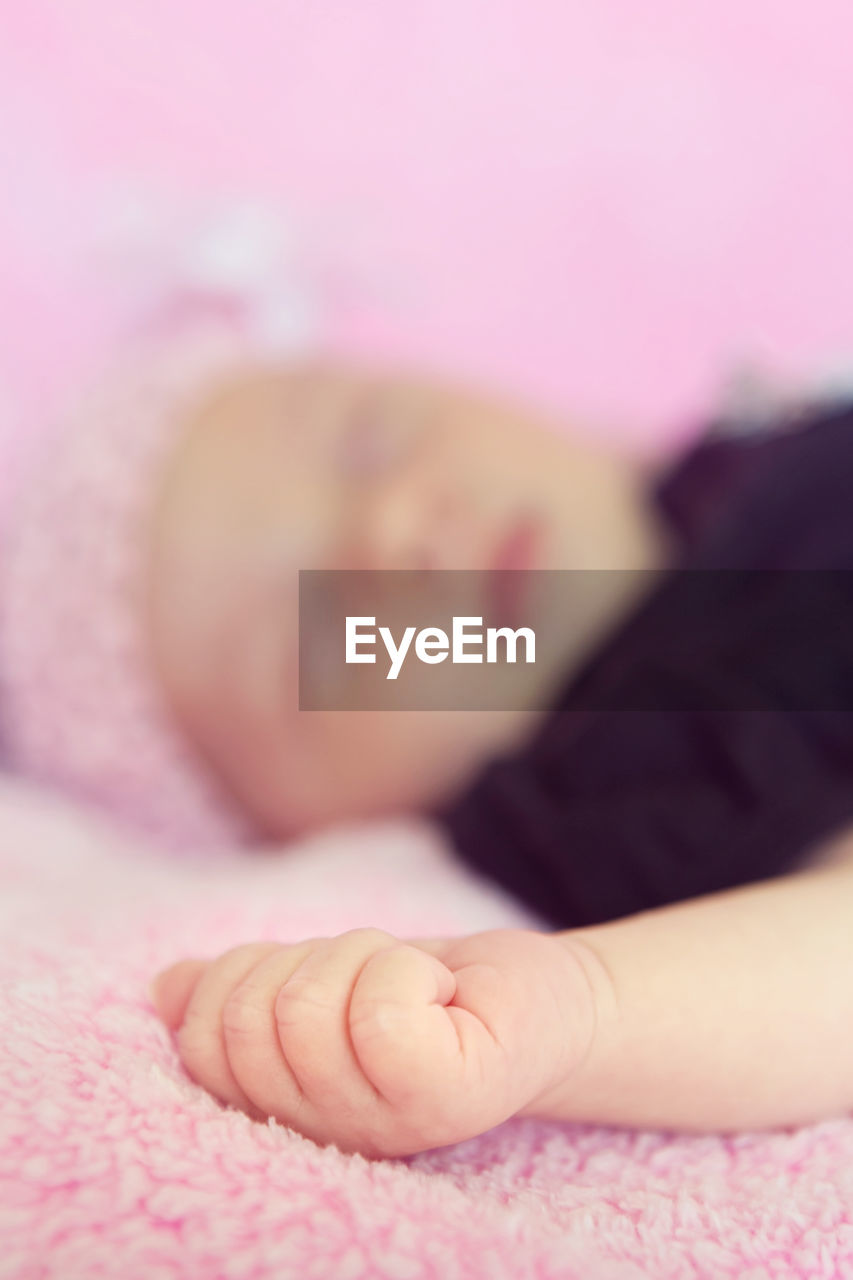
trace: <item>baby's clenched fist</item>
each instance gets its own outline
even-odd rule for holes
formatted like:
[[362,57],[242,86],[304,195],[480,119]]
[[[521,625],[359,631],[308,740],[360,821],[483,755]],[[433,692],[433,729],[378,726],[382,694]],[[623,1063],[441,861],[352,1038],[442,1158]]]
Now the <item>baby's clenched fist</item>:
[[403,942],[381,930],[362,927],[333,938],[316,938],[292,945],[263,942],[236,947],[214,961],[184,960],[159,974],[152,989],[159,1014],[176,1034],[180,1056],[191,1077],[217,1097],[257,1118],[271,1116],[320,1143],[371,1156],[400,1156],[474,1137],[522,1110],[563,1080],[588,1050],[594,1022],[590,988],[576,962],[552,936],[525,930],[495,930],[463,938]]

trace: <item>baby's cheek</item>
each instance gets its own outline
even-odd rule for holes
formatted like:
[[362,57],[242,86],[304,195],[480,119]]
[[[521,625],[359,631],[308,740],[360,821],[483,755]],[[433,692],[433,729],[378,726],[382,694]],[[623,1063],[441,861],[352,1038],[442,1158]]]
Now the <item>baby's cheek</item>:
[[149,994],[158,1015],[170,1030],[175,1031],[180,1027],[193,992],[201,976],[209,966],[210,961],[199,959],[184,959],[157,974],[150,985]]

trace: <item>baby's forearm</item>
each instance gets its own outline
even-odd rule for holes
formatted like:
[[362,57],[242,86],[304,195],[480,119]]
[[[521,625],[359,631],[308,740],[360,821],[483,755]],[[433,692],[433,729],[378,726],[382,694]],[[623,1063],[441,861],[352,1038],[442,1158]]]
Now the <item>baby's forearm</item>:
[[803,1123],[853,1110],[853,863],[848,859],[831,866],[654,911],[601,926],[555,935],[564,946],[582,949],[596,997],[598,1025],[591,1050],[580,1068],[523,1114],[656,1128],[735,1129]]

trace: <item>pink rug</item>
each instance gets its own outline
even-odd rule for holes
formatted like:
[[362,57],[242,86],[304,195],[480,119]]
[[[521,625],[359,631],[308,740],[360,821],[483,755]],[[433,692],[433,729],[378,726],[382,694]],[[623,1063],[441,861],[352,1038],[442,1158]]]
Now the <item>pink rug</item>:
[[261,1125],[224,1109],[185,1076],[171,1041],[144,994],[151,974],[182,954],[210,954],[264,936],[286,941],[370,924],[407,937],[537,922],[455,863],[426,829],[405,826],[352,830],[266,857],[237,854],[194,865],[174,861],[35,793],[7,783],[0,790],[0,1016],[4,1030],[0,1046],[0,1276],[14,1280],[161,1280],[224,1277],[246,1280],[441,1280],[559,1277],[563,1280],[853,1277],[853,1122],[829,1123],[792,1133],[693,1138],[512,1121],[478,1139],[402,1161],[372,1162],[319,1147],[277,1124]]

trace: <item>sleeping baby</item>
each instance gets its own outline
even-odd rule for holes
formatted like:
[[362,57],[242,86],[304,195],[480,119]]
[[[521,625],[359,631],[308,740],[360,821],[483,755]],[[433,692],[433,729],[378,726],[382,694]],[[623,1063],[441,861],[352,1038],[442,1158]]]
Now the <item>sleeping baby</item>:
[[[258,1118],[272,1116],[318,1142],[371,1156],[398,1156],[467,1139],[513,1116],[695,1129],[794,1125],[853,1108],[853,723],[846,695],[853,663],[833,606],[812,625],[807,699],[776,652],[799,605],[797,574],[848,570],[853,552],[853,409],[842,399],[790,405],[756,431],[720,417],[688,452],[660,464],[606,446],[506,397],[407,372],[379,370],[320,355],[272,359],[223,323],[136,346],[19,474],[4,520],[0,578],[0,723],[6,767],[100,807],[190,857],[237,842],[267,851],[328,824],[413,814],[441,826],[460,858],[516,895],[554,928],[493,930],[468,937],[399,939],[377,928],[291,942],[252,939],[216,958],[181,958],[154,979],[151,996],[191,1076],[220,1100]],[[578,570],[597,590],[538,598],[539,624],[558,639],[507,710],[299,710],[298,570]],[[719,591],[712,626],[691,607],[696,582],[722,582],[733,570],[741,591]]]

